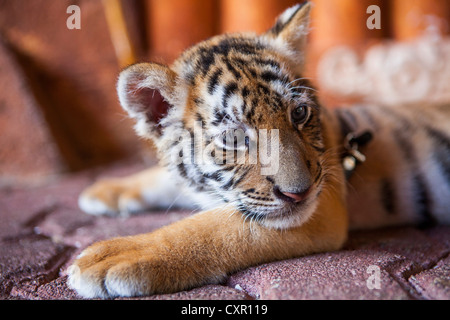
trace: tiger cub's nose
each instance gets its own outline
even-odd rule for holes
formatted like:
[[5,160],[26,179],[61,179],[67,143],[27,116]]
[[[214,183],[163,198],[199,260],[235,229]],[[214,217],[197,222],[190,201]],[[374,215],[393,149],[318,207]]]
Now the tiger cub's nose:
[[306,190],[298,192],[292,193],[294,192],[285,192],[281,191],[279,187],[275,186],[273,191],[275,195],[275,196],[284,201],[289,202],[293,202],[297,203],[302,201],[307,198],[311,190],[311,187],[308,187]]

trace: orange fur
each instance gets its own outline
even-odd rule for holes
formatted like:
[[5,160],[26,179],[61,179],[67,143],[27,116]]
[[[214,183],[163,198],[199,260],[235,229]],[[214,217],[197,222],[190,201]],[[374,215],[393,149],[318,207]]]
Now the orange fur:
[[[282,14],[273,28],[263,35],[247,34],[224,35],[212,38],[190,48],[170,67],[152,63],[141,63],[125,69],[119,77],[118,91],[121,104],[137,122],[135,127],[138,134],[154,140],[163,166],[150,169],[126,178],[101,181],[84,191],[80,198],[80,208],[91,214],[138,211],[156,206],[172,207],[177,204],[188,209],[192,199],[210,209],[151,233],[99,242],[86,249],[69,270],[69,284],[85,297],[107,297],[141,295],[179,291],[204,284],[221,282],[229,273],[257,264],[319,252],[340,249],[346,238],[348,225],[361,227],[423,222],[435,219],[449,222],[448,171],[449,140],[448,107],[400,106],[392,111],[381,106],[357,107],[330,111],[320,106],[308,81],[301,76],[310,4],[293,6]],[[202,152],[191,139],[173,141],[175,137],[195,135],[196,129],[201,129],[205,137],[212,139],[215,155],[223,155],[228,147],[235,153],[244,148],[246,157],[250,157],[250,146],[255,144],[254,132],[259,129],[279,130],[278,150],[270,148],[270,153],[281,155],[276,161],[277,169],[267,175],[262,172],[263,163],[215,163],[177,162],[181,155],[195,155]],[[367,157],[367,161],[357,166],[347,181],[340,161],[349,154],[350,133],[358,135],[364,132],[373,134],[373,139],[358,147]],[[248,135],[243,145],[224,146],[223,139],[228,130],[244,130]],[[168,111],[161,119],[156,117],[160,110]],[[169,172],[175,173],[185,184],[171,177]],[[441,181],[442,188],[431,188]],[[161,95],[153,99],[156,91]]]
[[[76,277],[71,277],[71,284],[77,288],[77,282],[92,281],[102,290],[100,296],[135,295],[144,295],[179,291],[204,284],[221,282],[226,275],[243,268],[271,261],[296,257],[316,252],[335,250],[339,249],[345,241],[347,233],[347,219],[344,193],[341,183],[330,182],[330,186],[320,196],[318,208],[313,217],[302,226],[286,230],[268,229],[256,223],[252,224],[232,209],[217,209],[203,212],[148,234],[118,238],[97,243],[85,250],[72,268],[77,270]],[[122,291],[116,289],[118,286]]]
[[[280,224],[281,216],[268,217],[267,224],[246,218],[233,203],[222,204],[216,209],[205,211],[151,233],[99,242],[86,249],[69,269],[69,284],[85,297],[106,297],[140,295],[178,291],[208,283],[217,283],[230,273],[253,265],[312,253],[339,249],[346,239],[347,229],[346,193],[343,174],[336,154],[328,154],[320,171],[316,152],[305,142],[293,141],[293,137],[298,135],[285,112],[268,112],[267,100],[252,105],[259,122],[259,129],[280,129],[283,156],[281,160],[282,171],[273,176],[280,183],[295,183],[296,176],[289,173],[300,154],[310,170],[315,172],[323,186],[320,192],[316,188],[315,209],[310,218],[309,213],[303,218],[301,209],[289,214],[301,217]],[[197,77],[203,83],[189,88],[180,75],[168,68],[157,64],[138,64],[124,71],[118,82],[119,97],[124,107],[138,123],[136,129],[140,135],[157,140],[162,133],[153,126],[147,117],[149,113],[146,105],[155,87],[168,104],[183,104],[181,119],[184,125],[192,129],[199,117],[208,118],[208,113],[202,112],[195,101],[205,90],[205,78]],[[112,211],[128,211],[121,203],[131,199],[138,203],[145,201],[145,188],[158,189],[158,184],[162,182],[168,186],[164,172],[157,169],[150,169],[130,177],[100,182],[84,191],[80,198],[80,206],[89,212],[96,214],[96,200]],[[295,7],[281,16],[278,27],[266,34],[266,42],[276,41],[277,37],[295,50],[302,50],[308,22],[309,5]],[[271,196],[274,186],[260,172],[261,166],[259,162],[247,171],[245,179],[239,181],[241,190],[250,190],[258,185],[257,195]],[[337,126],[326,112],[322,123],[323,139],[326,149],[335,149],[338,144],[336,137]],[[179,61],[194,61],[201,50],[213,46],[219,46],[228,36],[222,36],[207,41],[183,55]],[[291,65],[292,61],[270,48],[271,59],[276,60],[290,72],[301,69],[300,65]],[[261,92],[260,84],[251,79],[248,73],[240,82],[256,98]],[[231,50],[229,54],[239,59],[246,46],[251,46],[254,35],[237,34],[236,38],[244,40],[243,47],[235,52]],[[222,72],[222,82],[234,81],[235,74]],[[215,59],[215,66],[225,69],[230,67],[223,60]],[[159,141],[159,149],[165,148],[168,143]],[[164,192],[160,197],[169,197],[169,192]],[[289,114],[294,106],[290,105],[286,110]],[[237,106],[233,105],[233,113],[237,114]],[[268,95],[273,101],[274,96]]]

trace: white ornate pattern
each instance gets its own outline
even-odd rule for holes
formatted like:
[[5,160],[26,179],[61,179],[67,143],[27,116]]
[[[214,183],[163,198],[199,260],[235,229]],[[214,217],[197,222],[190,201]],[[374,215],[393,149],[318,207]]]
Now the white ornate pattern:
[[323,89],[344,97],[358,97],[369,101],[393,105],[401,103],[421,102],[438,103],[450,101],[450,38],[443,38],[428,36],[416,40],[412,42],[386,42],[369,48],[361,60],[354,50],[348,47],[337,47],[325,53],[318,65],[318,75],[319,83]]

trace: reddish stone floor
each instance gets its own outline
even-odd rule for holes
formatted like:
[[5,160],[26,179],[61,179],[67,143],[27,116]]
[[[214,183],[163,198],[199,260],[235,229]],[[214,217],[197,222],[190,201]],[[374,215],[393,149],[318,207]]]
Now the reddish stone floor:
[[[439,226],[427,229],[406,227],[369,231],[352,232],[345,247],[340,251],[313,255],[295,259],[270,263],[247,269],[232,275],[222,285],[211,285],[173,294],[144,297],[140,299],[315,299],[450,299],[450,227]],[[61,177],[43,186],[28,188],[0,188],[0,299],[82,299],[67,286],[66,269],[81,250],[95,241],[112,237],[147,232],[187,216],[187,212],[155,212],[124,218],[96,217],[84,214],[77,208],[77,197],[81,190],[92,182],[98,175],[119,176],[140,170],[141,165],[118,165],[110,168]]]

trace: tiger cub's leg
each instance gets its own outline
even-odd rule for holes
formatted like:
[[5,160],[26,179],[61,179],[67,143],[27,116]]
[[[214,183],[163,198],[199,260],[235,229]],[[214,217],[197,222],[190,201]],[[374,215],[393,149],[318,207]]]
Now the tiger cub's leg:
[[178,184],[164,167],[157,166],[127,177],[101,180],[84,190],[81,194],[78,202],[80,207],[84,212],[95,215],[107,215],[130,214],[153,208],[166,208],[170,207],[193,208],[195,207],[191,199],[187,194],[189,191]]
[[204,284],[219,283],[230,273],[257,264],[319,252],[339,249],[346,239],[347,221],[345,204],[342,197],[328,194],[322,200],[312,218],[301,226],[285,230],[269,229],[257,223],[252,225],[247,219],[230,206],[203,212],[162,228],[152,233],[112,239],[96,243],[84,250],[68,271],[69,277],[69,285],[82,296],[88,298],[145,295],[157,293],[168,293],[183,290]]

